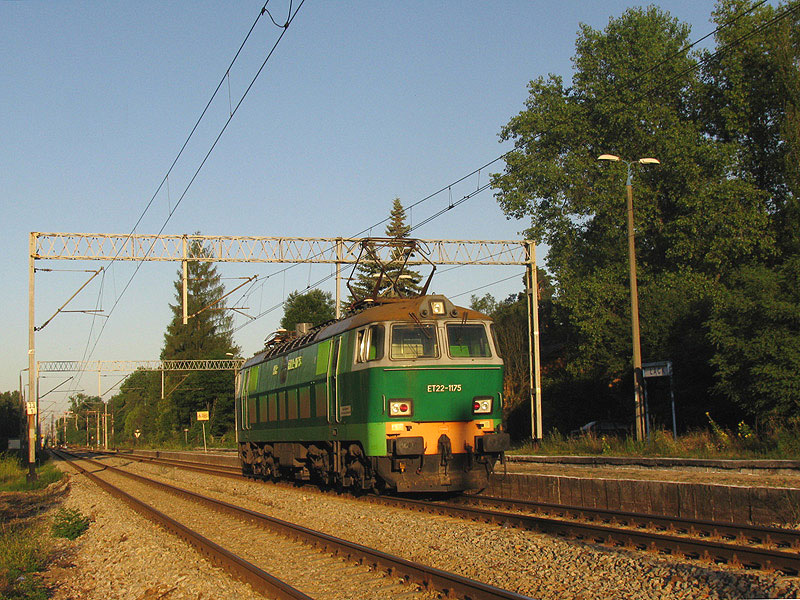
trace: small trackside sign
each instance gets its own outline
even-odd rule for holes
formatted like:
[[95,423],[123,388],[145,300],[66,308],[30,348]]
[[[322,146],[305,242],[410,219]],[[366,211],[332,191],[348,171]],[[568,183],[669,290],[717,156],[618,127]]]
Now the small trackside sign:
[[646,363],[642,365],[642,374],[644,378],[661,377],[672,376],[672,361],[659,361],[661,362]]
[[197,421],[209,421],[209,411],[197,411],[196,416]]

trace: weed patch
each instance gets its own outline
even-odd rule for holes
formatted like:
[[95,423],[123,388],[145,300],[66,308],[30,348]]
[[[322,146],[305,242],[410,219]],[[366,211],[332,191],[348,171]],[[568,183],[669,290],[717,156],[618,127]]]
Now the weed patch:
[[54,537],[65,538],[70,540],[74,540],[81,535],[88,529],[90,522],[90,518],[85,516],[76,509],[60,508],[54,518],[52,528],[52,533]]
[[757,431],[744,422],[739,423],[736,431],[729,431],[721,426],[708,415],[709,429],[689,431],[675,439],[670,431],[658,430],[651,432],[649,440],[639,442],[631,437],[601,436],[590,434],[566,437],[555,431],[551,431],[539,442],[528,442],[511,452],[515,454],[564,455],[648,456],[659,457],[727,459],[783,459],[800,460],[800,421],[792,420],[778,424],[769,423]]
[[37,478],[35,482],[27,482],[27,469],[23,467],[18,457],[14,455],[0,455],[0,492],[5,491],[26,491],[37,490],[45,488],[52,483],[59,480],[63,477],[63,473],[53,464],[49,462],[41,466],[36,468]]

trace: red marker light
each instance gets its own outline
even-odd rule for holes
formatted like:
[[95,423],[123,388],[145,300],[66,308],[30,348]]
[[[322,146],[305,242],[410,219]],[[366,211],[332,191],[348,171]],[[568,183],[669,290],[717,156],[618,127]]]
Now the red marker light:
[[412,413],[413,402],[410,400],[401,400],[390,400],[389,405],[389,414],[394,417],[403,416],[410,416]]

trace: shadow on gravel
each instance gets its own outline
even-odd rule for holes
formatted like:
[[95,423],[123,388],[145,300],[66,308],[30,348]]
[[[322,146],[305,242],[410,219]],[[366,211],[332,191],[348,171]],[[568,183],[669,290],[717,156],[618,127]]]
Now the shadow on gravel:
[[68,478],[64,477],[59,481],[52,484],[43,490],[39,490],[19,492],[0,492],[0,522],[7,523],[37,516],[55,507],[66,495],[69,487]]

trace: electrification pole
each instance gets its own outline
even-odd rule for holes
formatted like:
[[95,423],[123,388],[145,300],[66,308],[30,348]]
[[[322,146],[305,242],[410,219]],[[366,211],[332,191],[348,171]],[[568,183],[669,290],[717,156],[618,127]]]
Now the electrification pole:
[[539,311],[538,298],[538,277],[535,254],[535,242],[529,240],[526,244],[526,250],[528,261],[526,268],[526,291],[528,315],[528,321],[529,395],[531,406],[531,438],[540,441],[543,437],[542,407],[541,398],[540,347]]
[[27,477],[28,481],[35,481],[37,477],[35,469],[36,455],[36,436],[38,412],[38,396],[35,351],[34,291],[36,239],[35,234],[31,233],[29,240],[29,329],[28,372],[29,384],[28,401],[26,406],[28,435],[28,472]]

